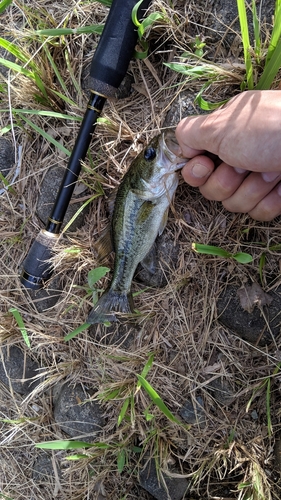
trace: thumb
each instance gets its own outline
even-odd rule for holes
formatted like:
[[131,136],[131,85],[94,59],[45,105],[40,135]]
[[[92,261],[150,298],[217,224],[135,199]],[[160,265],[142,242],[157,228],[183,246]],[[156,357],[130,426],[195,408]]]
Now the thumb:
[[207,151],[217,154],[216,145],[211,143],[211,139],[210,120],[208,120],[209,115],[202,115],[198,116],[190,116],[181,120],[176,129],[176,137],[183,154],[187,158],[191,158]]
[[204,185],[208,178],[214,170],[215,165],[211,159],[206,156],[198,155],[187,162],[183,168],[181,172],[184,179],[190,186],[197,187]]

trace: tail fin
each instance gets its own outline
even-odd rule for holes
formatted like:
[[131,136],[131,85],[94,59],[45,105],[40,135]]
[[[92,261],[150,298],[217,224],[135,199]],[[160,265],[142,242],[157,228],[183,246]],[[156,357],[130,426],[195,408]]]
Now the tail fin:
[[91,311],[87,319],[87,323],[94,324],[104,323],[102,322],[108,321],[112,322],[117,321],[117,317],[115,312],[126,313],[133,313],[134,307],[133,300],[131,294],[127,294],[123,292],[118,292],[113,290],[109,288],[100,298],[97,303]]

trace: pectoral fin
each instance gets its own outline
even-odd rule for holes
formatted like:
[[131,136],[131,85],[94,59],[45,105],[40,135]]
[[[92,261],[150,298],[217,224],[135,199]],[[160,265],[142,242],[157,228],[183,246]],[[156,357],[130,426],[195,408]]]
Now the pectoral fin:
[[155,242],[152,247],[148,253],[140,263],[143,268],[151,275],[154,275],[156,271],[157,265],[157,250]]
[[102,232],[100,236],[96,242],[95,243],[94,248],[97,258],[98,261],[103,261],[113,250],[111,235],[110,225],[108,225]]
[[166,226],[168,220],[169,206],[165,211],[162,218],[159,228],[158,233],[158,235],[161,235],[163,232]]

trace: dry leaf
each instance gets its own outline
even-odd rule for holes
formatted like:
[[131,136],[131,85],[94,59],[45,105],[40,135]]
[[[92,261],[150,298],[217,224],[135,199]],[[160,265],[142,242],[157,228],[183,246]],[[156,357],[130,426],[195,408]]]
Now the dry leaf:
[[245,310],[250,313],[252,312],[255,306],[261,308],[265,305],[270,305],[273,299],[271,296],[263,291],[259,284],[255,283],[251,285],[245,285],[245,287],[238,290],[237,292],[240,302],[241,307]]

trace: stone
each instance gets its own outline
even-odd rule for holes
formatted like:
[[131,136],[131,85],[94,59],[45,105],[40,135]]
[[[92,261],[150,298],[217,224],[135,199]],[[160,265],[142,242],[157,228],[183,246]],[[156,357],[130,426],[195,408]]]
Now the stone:
[[141,262],[138,266],[135,275],[135,279],[145,284],[145,285],[160,288],[165,286],[168,284],[170,275],[173,270],[178,259],[179,249],[179,244],[175,242],[168,231],[165,231],[162,235],[157,238],[154,246],[149,254],[153,255],[153,257],[155,264],[153,272],[145,268]]
[[[36,458],[33,467],[32,474],[32,478],[37,484],[50,483],[55,476],[53,464],[51,455],[46,452],[40,452]],[[61,471],[57,465],[57,470],[60,477],[61,475]]]
[[66,434],[84,441],[91,442],[96,440],[100,433],[104,424],[104,420],[102,414],[100,406],[96,401],[88,401],[90,396],[86,392],[81,384],[71,385],[65,384],[59,386],[55,392],[53,397],[54,409],[54,418],[56,422]]
[[199,425],[200,429],[205,427],[206,419],[204,408],[204,403],[202,397],[197,397],[195,401],[190,398],[187,400],[180,410],[180,415],[186,423],[191,424]]
[[11,170],[14,164],[15,160],[14,149],[12,143],[7,139],[3,137],[0,137],[0,171],[3,176],[7,176],[8,174]]
[[139,481],[141,486],[147,491],[157,500],[182,500],[185,494],[189,489],[190,485],[186,478],[173,477],[169,477],[167,474],[163,473],[163,477],[166,484],[166,488],[158,475],[157,474],[156,463],[154,459],[150,459],[147,463],[145,467],[140,471],[139,476]]
[[[233,0],[199,0],[197,3],[197,11],[195,14],[196,21],[202,26],[202,32],[204,37],[212,42],[212,43],[220,41],[226,46],[231,47],[235,38],[241,31],[238,16],[237,2],[233,2]],[[273,0],[256,0],[256,5],[258,17],[260,12],[260,17],[262,24],[266,23],[268,30],[272,24],[272,16],[274,11],[275,1]],[[247,16],[250,39],[250,43],[254,44],[253,19],[252,14],[250,9],[247,9]],[[242,53],[242,42],[239,36],[239,43]]]
[[163,127],[176,127],[180,120],[188,116],[200,114],[204,114],[207,112],[202,111],[195,103],[195,99],[197,95],[197,92],[183,91],[179,95],[173,102],[164,120]]
[[28,395],[41,382],[40,378],[33,380],[32,379],[40,373],[40,367],[38,363],[34,361],[23,351],[18,346],[12,345],[14,346],[5,346],[0,348],[1,352],[0,365],[0,379],[9,389],[11,385],[12,390],[22,395]]
[[[46,225],[54,204],[62,180],[65,172],[64,168],[57,166],[49,169],[42,182],[36,209],[36,213],[43,223]],[[79,202],[79,197],[84,196],[85,194],[85,190],[80,194],[75,197],[75,190],[72,198],[72,202],[74,196],[77,200],[77,202],[69,204],[68,208],[66,212],[62,226],[62,229],[67,224],[76,213],[78,209],[82,206],[83,202]],[[68,229],[68,231],[75,231],[83,225],[85,217],[89,210],[88,205],[76,218]],[[77,184],[76,188],[78,188]]]
[[279,317],[281,308],[281,286],[274,291],[267,292],[272,299],[271,303],[265,306],[261,309],[256,306],[251,313],[243,309],[240,302],[238,291],[241,287],[234,285],[228,285],[219,297],[217,303],[218,321],[225,327],[229,329],[232,333],[253,344],[263,346],[270,344],[273,341],[272,334],[275,338],[280,332],[280,321]]
[[223,406],[229,406],[235,399],[236,394],[233,389],[230,383],[225,379],[221,377],[210,381],[206,387],[207,390],[216,401],[218,403]]
[[48,287],[37,290],[28,289],[23,287],[25,293],[31,298],[32,302],[36,308],[39,313],[43,313],[52,308],[57,302],[61,298],[62,287],[58,277],[55,277],[48,282]]

